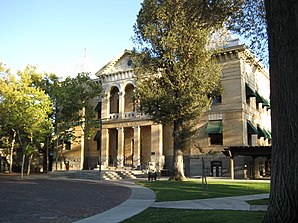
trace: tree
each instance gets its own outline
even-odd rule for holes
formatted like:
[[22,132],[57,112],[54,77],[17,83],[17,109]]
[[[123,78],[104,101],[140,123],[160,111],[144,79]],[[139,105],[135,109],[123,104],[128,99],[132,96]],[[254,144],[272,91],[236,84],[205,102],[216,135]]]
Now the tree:
[[91,102],[95,97],[99,97],[102,91],[101,86],[97,83],[93,81],[89,78],[90,73],[80,73],[74,78],[67,77],[61,84],[61,89],[63,97],[57,97],[57,102],[60,109],[60,115],[61,120],[60,123],[64,126],[65,130],[77,125],[73,123],[78,123],[81,127],[84,134],[81,141],[81,169],[89,169],[89,163],[87,157],[84,152],[86,147],[84,141],[87,140],[94,128],[99,126],[99,120],[94,120],[96,113],[94,106]]
[[245,38],[245,40],[249,42],[249,48],[254,51],[254,52],[264,64],[268,65],[268,46],[267,27],[264,2],[263,0],[242,0],[238,2],[238,7],[234,7],[235,11],[231,15],[227,17],[226,25],[229,30],[240,35]]
[[0,79],[0,107],[1,123],[2,129],[6,130],[7,135],[11,134],[10,167],[10,172],[12,170],[14,147],[16,140],[22,150],[23,157],[22,166],[22,175],[23,177],[24,163],[26,153],[28,148],[33,146],[41,140],[45,134],[49,134],[51,131],[51,121],[49,118],[52,108],[52,103],[43,90],[34,86],[32,76],[36,75],[36,69],[28,65],[23,72],[19,71],[16,77],[7,71],[3,78]]
[[297,142],[298,120],[298,114],[297,116],[298,106],[297,89],[298,77],[297,73],[298,67],[298,4],[296,0],[279,1],[275,0],[265,0],[268,29],[269,45],[269,57],[270,71],[272,119],[272,138],[273,142],[272,147],[271,185],[269,207],[263,222],[268,222],[272,223],[279,222],[298,222],[298,216],[297,212],[298,208],[298,146]]
[[[173,149],[174,157],[173,174],[172,179],[181,180],[185,179],[183,168],[178,166],[178,155],[187,148],[196,129],[196,121],[210,106],[210,96],[220,92],[220,68],[212,56],[216,52],[210,46],[211,33],[223,27],[224,18],[234,10],[233,1],[209,1],[187,0],[145,0],[139,13],[135,27],[135,41],[138,47],[135,51],[136,55],[134,59],[137,87],[136,94],[140,101],[140,109],[150,115],[155,122],[167,125],[173,126],[173,138],[174,142]],[[219,13],[224,11],[224,16]],[[223,11],[222,7],[227,10]]]
[[[53,100],[55,104],[52,117],[56,135],[56,140],[74,137],[73,132],[70,130],[75,126],[81,126],[84,132],[81,142],[82,146],[81,157],[81,166],[83,169],[84,156],[84,135],[88,136],[90,131],[92,131],[92,127],[98,126],[98,121],[94,120],[96,114],[93,106],[91,102],[95,97],[99,96],[102,90],[101,86],[90,79],[90,73],[80,73],[74,78],[68,77],[61,82],[56,75],[52,74],[46,75],[43,78],[35,77],[35,83],[44,89],[48,95]],[[56,166],[58,161],[58,141],[56,141]],[[86,162],[85,163],[85,168],[88,168]]]
[[259,1],[251,0],[244,0],[241,9],[237,11],[230,19],[230,28],[248,37],[252,40],[254,50],[261,55],[264,48],[269,47],[270,84],[271,92],[270,98],[271,102],[272,134],[272,156],[271,179],[271,186],[269,204],[268,210],[263,221],[272,223],[277,222],[297,222],[298,198],[298,191],[297,187],[298,181],[298,152],[296,136],[298,119],[297,113],[298,109],[297,104],[297,90],[296,85],[297,81],[298,51],[297,41],[298,35],[298,6],[297,1],[293,0],[282,1],[272,0]]

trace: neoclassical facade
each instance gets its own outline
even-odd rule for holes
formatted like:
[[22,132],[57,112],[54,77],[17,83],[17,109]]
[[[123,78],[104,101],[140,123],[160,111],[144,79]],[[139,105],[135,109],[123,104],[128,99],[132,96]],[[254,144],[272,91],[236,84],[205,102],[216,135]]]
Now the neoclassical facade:
[[[184,165],[186,176],[193,176],[202,175],[202,157],[204,157],[207,175],[218,177],[224,176],[228,177],[232,175],[238,178],[265,176],[270,169],[270,154],[257,155],[253,153],[227,156],[228,148],[237,147],[257,148],[271,146],[271,130],[269,74],[246,47],[240,43],[238,39],[232,39],[216,57],[222,68],[221,82],[223,89],[222,96],[213,99],[212,107],[200,119],[198,123],[198,133],[195,144],[184,153]],[[88,138],[82,136],[84,143],[77,144],[76,148],[66,151],[65,159],[69,161],[69,169],[81,169],[83,160],[88,160],[88,167],[92,170],[98,163],[102,163],[102,170],[111,167],[119,168],[129,166],[133,168],[147,168],[150,163],[155,165],[158,171],[171,169],[173,158],[173,144],[171,128],[154,123],[150,119],[146,114],[137,111],[133,96],[134,89],[136,88],[130,51],[126,50],[97,72],[95,81],[102,85],[103,91],[102,97],[94,99],[94,106],[98,112],[98,119],[102,119],[102,129],[94,132],[93,136]],[[76,159],[71,155],[76,153]],[[101,162],[97,158],[101,156]]]
[[105,66],[96,73],[100,80],[103,88],[103,96],[101,100],[102,138],[101,139],[102,163],[104,167],[111,166],[124,167],[122,166],[141,167],[147,167],[149,162],[155,162],[156,168],[160,170],[164,168],[164,153],[163,126],[152,122],[148,116],[143,113],[137,112],[133,97],[135,86],[134,76],[132,68],[132,62],[129,51],[124,51],[123,53]]

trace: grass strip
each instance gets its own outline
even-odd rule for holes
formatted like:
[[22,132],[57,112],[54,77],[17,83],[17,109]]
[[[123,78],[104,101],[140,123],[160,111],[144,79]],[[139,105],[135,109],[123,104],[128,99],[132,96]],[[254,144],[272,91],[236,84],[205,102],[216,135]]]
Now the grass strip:
[[234,196],[249,195],[265,193],[269,193],[270,189],[270,184],[269,182],[229,181],[216,180],[208,181],[208,195],[203,195],[202,191],[202,187],[201,180],[199,179],[197,180],[191,180],[182,182],[178,181],[149,181],[137,182],[141,185],[149,188],[153,190],[156,194],[157,198],[156,202],[165,201],[169,201],[188,200],[210,198],[225,197]]
[[248,204],[253,205],[268,205],[269,203],[269,199],[267,198],[263,199],[254,200],[246,201]]
[[143,212],[123,222],[126,223],[142,223],[146,222],[155,223],[171,223],[175,222],[176,223],[194,223],[192,222],[201,223],[239,223],[243,222],[248,223],[257,223],[261,222],[266,212],[237,211],[226,211],[217,210],[219,211],[211,210],[189,210],[173,209],[169,209],[149,208]]

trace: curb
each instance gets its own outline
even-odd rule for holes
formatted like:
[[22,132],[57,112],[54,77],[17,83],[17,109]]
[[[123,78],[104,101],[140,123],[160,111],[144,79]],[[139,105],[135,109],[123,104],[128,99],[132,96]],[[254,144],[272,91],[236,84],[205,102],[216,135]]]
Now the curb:
[[150,189],[125,181],[120,181],[118,182],[112,182],[116,185],[129,187],[132,191],[131,197],[119,205],[109,210],[99,214],[74,222],[77,223],[87,223],[102,222],[117,223],[129,218],[143,211],[152,205],[156,201],[156,196],[154,192]]

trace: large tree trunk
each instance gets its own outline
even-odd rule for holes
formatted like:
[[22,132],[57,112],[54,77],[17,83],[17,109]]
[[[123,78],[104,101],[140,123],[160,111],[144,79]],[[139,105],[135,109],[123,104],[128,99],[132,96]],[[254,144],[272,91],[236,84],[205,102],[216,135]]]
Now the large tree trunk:
[[185,175],[184,174],[183,155],[183,153],[181,150],[180,136],[181,126],[178,122],[175,121],[174,124],[174,129],[173,133],[174,143],[173,147],[174,153],[174,158],[173,162],[172,175],[170,178],[170,180],[176,180],[185,181],[186,179]]
[[297,138],[298,130],[298,52],[298,4],[297,0],[288,0],[284,1],[276,0],[265,0],[268,27],[269,45],[270,76],[271,82],[272,132],[272,155],[271,186],[269,206],[263,222],[269,223],[292,222],[298,222],[298,142]]
[[9,161],[10,163],[9,172],[12,173],[13,159],[14,147],[16,135],[16,131],[13,129],[12,128],[13,133],[11,146],[10,153],[10,161]]

